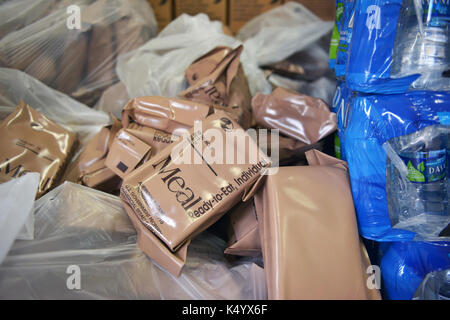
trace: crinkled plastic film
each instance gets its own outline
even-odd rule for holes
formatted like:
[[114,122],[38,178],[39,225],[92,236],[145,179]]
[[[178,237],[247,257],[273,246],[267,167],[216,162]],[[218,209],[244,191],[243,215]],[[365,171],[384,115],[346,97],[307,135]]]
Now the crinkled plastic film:
[[[117,59],[121,54],[134,50],[156,35],[157,29],[156,21],[152,10],[146,0],[129,1],[101,0],[92,1],[88,0],[62,1],[56,9],[46,16],[29,25],[8,34],[0,40],[0,65],[24,71],[53,88],[70,95],[83,103],[93,106],[100,97],[103,91],[118,81],[115,69]],[[80,10],[69,10],[77,7]]]
[[[0,299],[235,299],[239,300],[252,299],[265,299],[266,295],[263,269],[245,259],[233,263],[226,261],[222,255],[227,243],[212,234],[206,232],[199,236],[190,246],[186,264],[180,277],[176,278],[162,269],[139,250],[136,244],[136,233],[121,204],[119,198],[81,186],[70,183],[65,183],[37,201],[35,205],[35,241],[16,241],[9,254],[0,267]],[[69,290],[66,283],[69,276],[66,272],[69,266],[78,266],[80,270],[80,290]]]

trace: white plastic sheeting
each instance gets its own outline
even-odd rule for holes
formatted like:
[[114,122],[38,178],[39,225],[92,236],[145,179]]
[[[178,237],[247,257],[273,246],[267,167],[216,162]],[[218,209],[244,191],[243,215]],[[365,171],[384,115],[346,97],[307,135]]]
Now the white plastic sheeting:
[[10,248],[17,237],[24,239],[28,239],[32,238],[33,234],[34,219],[33,214],[33,205],[39,183],[39,173],[28,173],[22,177],[0,184],[0,206],[2,209],[0,213],[0,265],[6,256]]
[[[266,299],[264,270],[248,260],[231,263],[225,260],[223,253],[227,243],[214,235],[209,233],[204,233],[195,238],[189,248],[187,262],[179,279],[173,276],[161,268],[140,251],[136,244],[136,233],[123,208],[119,198],[81,186],[66,182],[35,202],[35,241],[16,241],[9,254],[0,267],[0,299],[238,299]],[[75,278],[79,274],[79,283]]]
[[62,93],[50,88],[27,74],[17,70],[6,68],[0,68],[0,120],[6,118],[9,114],[13,112],[17,104],[22,100],[32,107],[58,124],[73,132],[77,133],[79,138],[82,143],[89,141],[102,127],[110,123],[110,118],[108,114],[102,111],[94,110]]

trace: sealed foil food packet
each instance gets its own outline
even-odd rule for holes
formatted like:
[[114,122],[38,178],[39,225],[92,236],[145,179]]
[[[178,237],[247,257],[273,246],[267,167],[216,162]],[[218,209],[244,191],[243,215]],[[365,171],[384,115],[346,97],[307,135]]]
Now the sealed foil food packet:
[[141,140],[128,132],[126,129],[121,129],[116,135],[106,158],[105,165],[122,178],[140,165],[146,162],[151,157],[151,146]]
[[181,97],[191,100],[206,103],[230,113],[245,130],[252,125],[251,108],[251,96],[246,77],[240,62],[240,57],[244,47],[242,45],[233,50],[227,47],[217,47],[197,60],[186,70],[185,74],[190,87],[184,91],[180,93]]
[[368,289],[366,269],[370,262],[365,251],[361,248],[346,163],[315,150],[311,150],[306,153],[310,166],[280,167],[276,175],[269,175],[264,185],[255,196],[255,200],[265,268],[269,299],[381,299],[377,289]]
[[210,114],[214,112],[213,108],[205,104],[179,99],[154,96],[132,98],[124,108],[122,114],[122,124],[124,128],[128,127],[130,123],[134,122],[140,125],[152,128],[176,135],[181,135],[189,130],[194,124],[194,120],[201,120],[205,118]]
[[[253,187],[270,165],[270,160],[258,147],[255,143],[230,116],[220,111],[203,120],[200,128],[194,125],[189,134],[166,148],[139,168],[125,176],[121,189],[121,197],[127,211],[140,236],[141,248],[152,258],[173,274],[178,275],[185,261],[185,251],[190,240],[198,234],[213,224],[238,202],[249,198],[254,192]],[[234,139],[239,135],[241,139]]]
[[134,123],[130,123],[126,129],[126,131],[143,141],[151,147],[151,152],[152,156],[157,154],[165,148],[174,142],[179,140],[180,137],[172,134],[166,133],[166,132],[148,127],[142,126],[138,124],[133,122]]
[[76,135],[63,128],[44,116],[22,101],[18,105],[13,113],[8,116],[0,125],[0,183],[5,182],[23,175],[28,172],[36,172],[40,173],[40,180],[37,197],[41,196],[56,185],[59,181],[69,160],[75,149],[77,142]]
[[279,129],[281,133],[288,137],[298,140],[306,144],[313,144],[335,131],[337,126],[336,114],[331,112],[326,103],[319,99],[311,97],[292,91],[281,88],[276,88],[272,94],[266,95],[260,93],[256,94],[252,101],[253,114],[258,125],[268,128]]
[[227,254],[243,256],[249,256],[256,257],[261,255],[261,243],[258,228],[258,224],[255,207],[254,207],[253,199],[248,201],[240,203],[233,208],[229,214],[230,225],[228,246],[223,253]]
[[121,123],[115,118],[113,124],[102,128],[98,134],[90,141],[70,165],[69,165],[63,178],[64,181],[69,181],[107,192],[113,192],[118,190],[120,185],[120,179],[113,171],[106,167],[105,161],[116,133],[121,129]]

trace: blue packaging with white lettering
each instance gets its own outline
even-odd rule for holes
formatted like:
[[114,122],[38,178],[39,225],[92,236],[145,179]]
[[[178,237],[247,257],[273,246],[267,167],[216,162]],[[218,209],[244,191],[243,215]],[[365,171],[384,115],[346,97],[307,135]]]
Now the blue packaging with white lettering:
[[337,117],[337,136],[335,140],[335,152],[337,157],[343,160],[346,160],[345,153],[345,137],[344,133],[346,125],[346,119],[347,121],[350,99],[352,95],[352,91],[347,88],[345,81],[338,81],[337,87],[333,101],[332,112],[336,113]]
[[450,192],[448,172],[450,157],[450,125],[449,121],[450,107],[450,92],[412,91],[404,94],[386,95],[370,95],[360,94],[351,99],[344,133],[345,157],[348,162],[352,189],[360,232],[366,238],[378,241],[398,241],[421,240],[433,241],[442,237],[441,232],[450,222],[448,200]]

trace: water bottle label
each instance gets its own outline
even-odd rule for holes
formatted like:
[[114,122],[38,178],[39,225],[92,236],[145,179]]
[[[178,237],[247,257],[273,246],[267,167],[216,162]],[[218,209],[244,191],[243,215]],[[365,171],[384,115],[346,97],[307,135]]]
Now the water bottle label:
[[338,2],[337,4],[336,11],[336,22],[333,30],[329,54],[329,58],[335,60],[337,57],[337,50],[339,42],[340,35],[340,31],[343,18],[344,6],[342,2]]
[[442,180],[446,177],[447,171],[447,165],[446,161],[447,156],[447,152],[448,151],[445,149],[427,152],[418,152],[411,156],[405,156],[399,155],[406,165],[408,170],[407,177],[408,180],[415,183],[429,183],[438,181]]
[[336,158],[341,159],[342,159],[341,154],[341,149],[340,140],[337,134],[335,134],[334,143],[335,143],[334,147],[335,153]]

